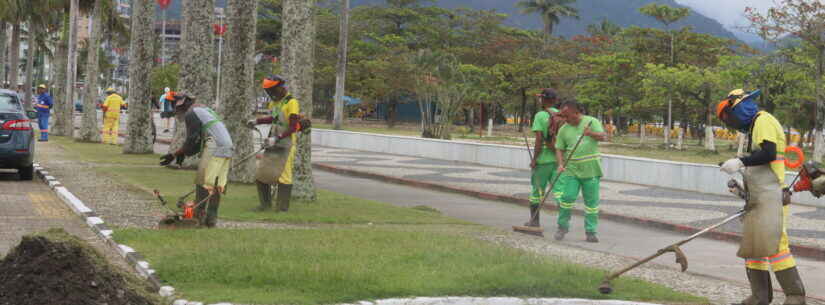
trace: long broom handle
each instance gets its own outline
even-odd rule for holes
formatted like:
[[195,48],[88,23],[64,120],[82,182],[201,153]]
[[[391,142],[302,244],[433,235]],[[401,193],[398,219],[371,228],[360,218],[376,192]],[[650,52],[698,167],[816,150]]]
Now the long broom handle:
[[[554,178],[552,183],[549,185],[547,190],[544,195],[539,207],[542,207],[551,193],[555,184],[556,184],[560,177],[562,173],[557,173]],[[581,143],[585,136],[582,134],[577,141],[573,148],[568,154],[565,159],[563,165],[566,166]],[[590,121],[587,125],[584,130],[588,130],[594,121]]]
[[533,157],[533,153],[529,144],[529,143],[526,131],[522,133],[523,137],[527,151],[531,161],[532,163]]

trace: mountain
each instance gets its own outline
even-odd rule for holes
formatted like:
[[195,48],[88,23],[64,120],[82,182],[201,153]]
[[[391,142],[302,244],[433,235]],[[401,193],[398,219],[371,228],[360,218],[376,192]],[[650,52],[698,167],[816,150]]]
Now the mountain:
[[[606,19],[624,28],[633,25],[642,27],[663,28],[661,24],[653,18],[641,14],[637,9],[650,3],[658,3],[678,7],[687,7],[672,0],[578,0],[573,6],[579,10],[580,19],[564,18],[556,27],[554,35],[569,37],[586,33],[587,26],[591,24],[597,24]],[[541,19],[537,14],[527,15],[521,14],[515,4],[521,0],[439,0],[434,4],[446,8],[466,8],[492,10],[510,15],[506,24],[513,26],[528,29],[542,29]],[[734,39],[738,38],[718,22],[695,11],[691,11],[691,15],[670,27],[679,28],[690,25],[696,32]],[[167,19],[180,19],[181,0],[173,0],[167,12]],[[369,5],[383,5],[386,0],[352,0],[352,6]],[[216,6],[224,8],[226,0],[216,0]],[[160,16],[160,10],[158,6],[158,16]]]
[[[653,18],[641,14],[637,9],[650,3],[658,3],[676,7],[687,7],[672,0],[578,0],[573,6],[579,10],[580,19],[563,18],[554,31],[554,35],[569,37],[586,33],[587,26],[591,24],[597,24],[606,19],[624,28],[633,25],[642,27],[663,28],[661,24]],[[507,24],[512,26],[529,29],[542,29],[541,19],[537,14],[527,15],[521,14],[516,5],[521,0],[438,0],[435,5],[447,8],[457,8],[462,7],[476,9],[494,10],[498,12],[509,14]],[[737,38],[733,33],[725,28],[722,24],[695,11],[691,11],[691,15],[670,27],[679,28],[686,26],[692,26],[695,32],[733,39]],[[353,6],[373,4],[384,4],[385,0],[353,0]]]

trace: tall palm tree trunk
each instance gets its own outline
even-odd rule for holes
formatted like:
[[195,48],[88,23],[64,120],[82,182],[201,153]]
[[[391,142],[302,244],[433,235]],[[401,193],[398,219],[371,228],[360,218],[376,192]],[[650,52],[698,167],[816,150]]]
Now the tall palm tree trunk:
[[62,23],[62,30],[60,34],[60,38],[56,49],[54,66],[56,70],[55,76],[52,80],[52,84],[50,92],[55,99],[54,107],[55,113],[55,122],[51,132],[56,135],[65,136],[70,136],[73,128],[73,125],[71,120],[72,116],[66,114],[71,112],[73,106],[70,100],[65,100],[65,90],[68,61],[69,35],[69,17],[67,14]]
[[6,66],[8,62],[7,49],[7,39],[8,41],[7,32],[7,23],[3,21],[0,21],[0,88],[4,85],[7,79],[6,74]]
[[[311,118],[313,109],[313,81],[315,38],[316,28],[314,14],[314,0],[283,0],[283,23],[291,26],[283,26],[282,41],[288,42],[288,47],[282,50],[282,60],[284,75],[291,82],[290,91],[301,103],[300,107],[306,117]],[[309,132],[301,132],[298,137],[298,143],[294,168],[294,186],[293,198],[309,201],[314,201],[317,196],[314,184],[311,163],[311,138]]]
[[154,39],[154,0],[132,0],[130,57],[129,74],[129,115],[127,125],[127,136],[123,148],[123,153],[140,154],[153,153],[152,132],[152,122],[150,104],[152,98],[149,77],[152,66]]
[[19,23],[14,23],[12,26],[12,33],[10,45],[9,56],[10,60],[9,67],[9,79],[10,89],[16,91],[18,87],[19,63],[20,57],[19,59],[20,40],[21,28]]
[[24,103],[25,109],[33,109],[32,98],[33,97],[32,90],[33,74],[35,57],[37,49],[35,39],[38,34],[38,30],[36,26],[30,21],[29,26],[28,40],[27,42],[28,46],[27,55],[26,69],[25,71],[26,75],[25,82],[23,87],[24,93]]
[[[246,156],[254,151],[254,140],[252,131],[244,126],[245,122],[251,118],[255,108],[255,88],[254,81],[255,63],[254,59],[256,38],[257,6],[258,0],[229,0],[227,4],[227,12],[228,30],[226,34],[226,49],[223,55],[223,70],[226,76],[222,78],[221,107],[221,112],[224,117],[224,122],[228,129],[235,145],[235,151],[237,156]],[[255,162],[254,161],[241,164],[234,164],[228,178],[232,181],[245,182],[250,183],[254,181]]]
[[71,0],[68,41],[68,54],[66,76],[66,84],[64,88],[65,99],[64,103],[66,103],[65,113],[61,114],[61,117],[65,120],[67,125],[66,136],[73,137],[74,133],[74,90],[76,81],[77,67],[77,30],[79,14],[79,7],[78,0]]
[[[199,103],[211,106],[215,101],[214,95],[212,63],[214,55],[214,35],[212,28],[214,16],[214,0],[182,0],[182,27],[181,38],[178,50],[180,54],[180,76],[178,86],[178,90],[195,98]],[[173,141],[169,148],[170,153],[175,151],[181,147],[185,139],[185,121],[177,119]],[[197,164],[199,158],[187,158],[184,166],[191,167]]]
[[337,75],[336,80],[336,87],[334,107],[334,117],[333,119],[334,129],[338,130],[342,129],[343,113],[344,104],[343,101],[343,97],[345,93],[346,74],[347,66],[347,54],[349,18],[350,0],[342,0],[341,16],[338,53]]
[[98,97],[99,60],[98,59],[100,43],[100,38],[103,26],[103,0],[96,0],[92,17],[92,31],[88,40],[86,69],[85,90],[83,105],[84,112],[82,118],[79,140],[86,142],[100,142],[101,139],[100,130],[97,117],[96,104]]

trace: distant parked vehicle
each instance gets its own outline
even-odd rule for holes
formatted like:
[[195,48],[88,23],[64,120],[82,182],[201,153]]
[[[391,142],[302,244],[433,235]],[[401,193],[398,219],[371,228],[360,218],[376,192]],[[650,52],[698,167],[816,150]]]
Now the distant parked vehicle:
[[35,135],[32,126],[32,120],[38,116],[35,111],[24,109],[18,95],[12,91],[0,89],[0,168],[6,168],[17,169],[21,180],[32,180],[33,176],[33,161],[35,145],[34,144]]

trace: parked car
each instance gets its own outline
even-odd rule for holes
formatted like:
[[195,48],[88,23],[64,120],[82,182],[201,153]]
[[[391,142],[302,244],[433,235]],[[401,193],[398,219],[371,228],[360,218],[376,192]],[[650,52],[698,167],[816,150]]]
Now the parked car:
[[17,169],[21,180],[32,180],[33,176],[33,165],[35,133],[32,127],[32,121],[37,115],[35,111],[29,110],[25,110],[18,95],[12,91],[0,89],[0,168],[6,168]]

